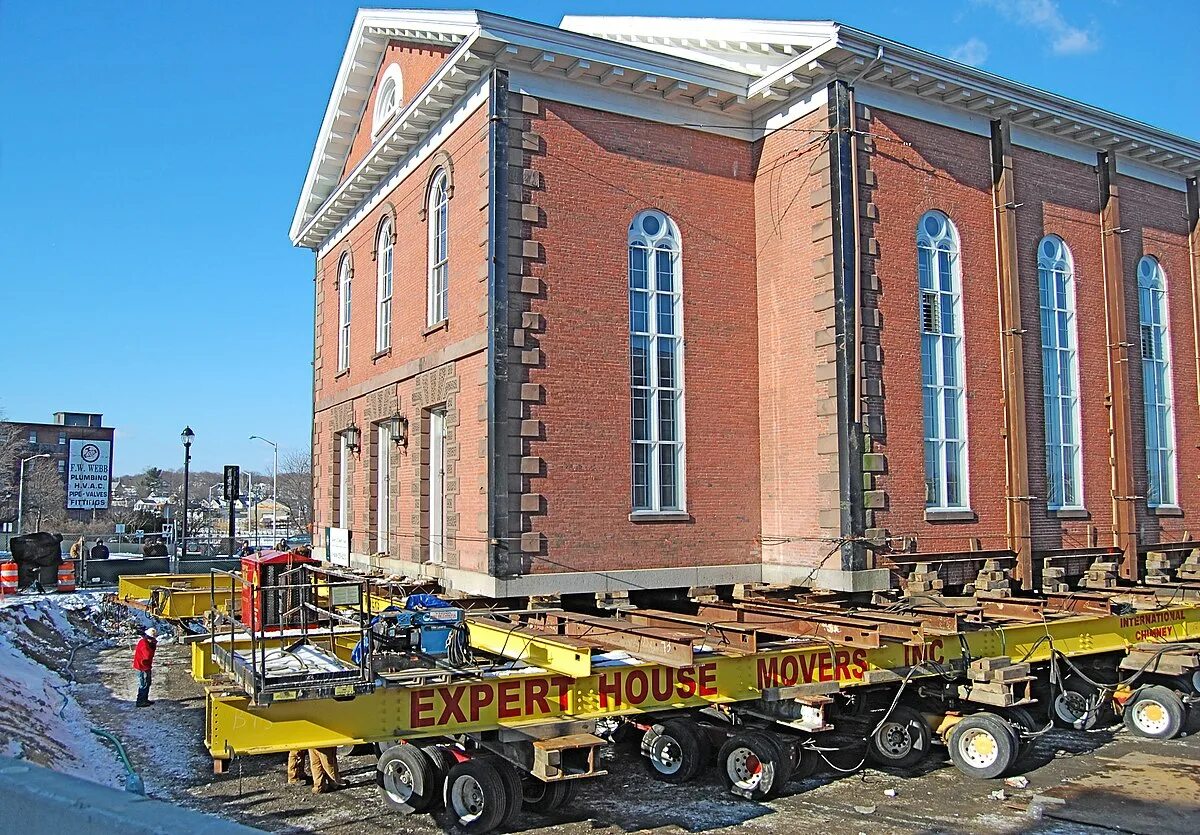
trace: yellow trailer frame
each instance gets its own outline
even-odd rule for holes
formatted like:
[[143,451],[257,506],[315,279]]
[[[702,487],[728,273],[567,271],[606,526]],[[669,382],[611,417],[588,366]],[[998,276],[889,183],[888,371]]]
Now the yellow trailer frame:
[[122,602],[145,610],[158,617],[169,620],[180,620],[200,618],[207,614],[215,605],[219,612],[230,613],[235,593],[229,589],[213,588],[209,574],[148,574],[144,575],[121,575],[118,579],[118,597]]
[[927,664],[963,670],[969,660],[1007,656],[1015,661],[1044,662],[1056,651],[1072,657],[1126,651],[1135,644],[1170,643],[1200,638],[1200,606],[1178,605],[1121,615],[1076,614],[1035,622],[972,625],[968,630],[926,637],[923,643],[890,642],[874,648],[837,645],[831,641],[806,639],[792,648],[774,648],[747,654],[698,654],[692,665],[678,667],[635,660],[602,666],[590,664],[584,676],[567,673],[582,668],[569,642],[553,636],[543,639],[527,635],[501,652],[499,628],[483,619],[469,619],[472,641],[478,648],[524,660],[539,658],[546,667],[510,670],[507,664],[444,685],[382,687],[356,698],[277,702],[257,707],[246,696],[218,687],[208,688],[205,739],[216,766],[238,754],[265,754],[298,749],[473,733],[554,723],[752,701],[777,688],[829,692],[936,674]]

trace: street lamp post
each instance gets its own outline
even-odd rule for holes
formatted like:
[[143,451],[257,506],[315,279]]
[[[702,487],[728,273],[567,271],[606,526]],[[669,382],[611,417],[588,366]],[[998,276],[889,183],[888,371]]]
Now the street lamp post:
[[187,559],[187,552],[189,504],[190,453],[190,447],[196,434],[186,425],[180,436],[185,450],[183,490],[182,555],[183,559]]
[[249,439],[262,441],[273,447],[273,492],[272,496],[273,506],[272,533],[273,540],[272,547],[278,544],[277,529],[278,507],[277,485],[278,473],[278,445],[274,442],[260,436],[252,435]]
[[23,501],[25,470],[26,464],[31,461],[39,459],[47,459],[52,456],[48,453],[41,453],[22,459],[20,463],[18,507],[17,532],[18,536],[23,533]]

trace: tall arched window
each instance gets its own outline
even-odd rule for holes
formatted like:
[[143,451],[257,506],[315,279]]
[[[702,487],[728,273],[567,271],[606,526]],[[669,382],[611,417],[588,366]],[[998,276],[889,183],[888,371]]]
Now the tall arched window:
[[349,369],[350,359],[351,286],[352,272],[350,257],[347,253],[340,261],[338,276],[338,371],[343,371]]
[[1178,504],[1176,488],[1175,440],[1168,317],[1165,293],[1165,275],[1159,262],[1150,255],[1139,260],[1138,271],[1140,336],[1142,363],[1144,411],[1148,475],[1147,501],[1149,506],[1172,506]]
[[445,170],[439,169],[434,173],[429,191],[428,220],[428,302],[427,325],[432,326],[446,320],[448,313],[448,203],[449,199],[448,178]]
[[1039,243],[1038,256],[1046,458],[1047,462],[1047,504],[1050,509],[1081,508],[1083,504],[1081,486],[1082,474],[1081,429],[1074,274],[1072,254],[1063,239],[1056,235],[1048,235]]
[[379,85],[372,118],[372,137],[377,136],[398,111],[402,100],[402,77],[399,65],[391,64],[384,72]]
[[685,508],[684,471],[683,382],[681,282],[682,278],[680,235],[674,222],[662,212],[646,210],[635,217],[628,231],[632,408],[632,507],[635,512],[681,511]]
[[963,323],[958,233],[950,219],[940,211],[929,211],[920,220],[917,233],[921,328],[921,355],[923,388],[926,507],[937,509],[967,509],[969,505],[967,469],[967,436],[964,381]]
[[381,352],[390,348],[391,337],[393,281],[393,245],[392,224],[390,219],[385,219],[379,229],[376,251],[377,255],[377,317],[376,351]]

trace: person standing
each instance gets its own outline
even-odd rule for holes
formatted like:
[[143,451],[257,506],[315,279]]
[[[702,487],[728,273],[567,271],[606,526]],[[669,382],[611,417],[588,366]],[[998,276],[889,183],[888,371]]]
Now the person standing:
[[77,541],[72,544],[69,550],[70,559],[76,561],[80,560],[83,556],[86,545],[84,537],[81,534]]
[[308,748],[309,768],[313,784],[313,793],[318,794],[330,792],[345,786],[340,778],[336,747]]
[[135,649],[132,666],[137,673],[138,687],[136,705],[140,707],[154,704],[148,698],[152,680],[152,666],[157,643],[157,630],[152,627],[145,630]]
[[95,560],[104,560],[109,558],[110,552],[102,539],[97,539],[95,544],[90,551],[90,559]]

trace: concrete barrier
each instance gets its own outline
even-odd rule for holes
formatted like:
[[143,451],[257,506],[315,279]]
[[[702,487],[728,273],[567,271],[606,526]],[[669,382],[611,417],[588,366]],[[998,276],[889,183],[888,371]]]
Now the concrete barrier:
[[48,769],[26,761],[0,757],[0,820],[6,820],[24,835],[112,835],[115,831],[125,835],[158,835],[162,833],[188,833],[192,835],[247,835],[261,831],[199,812],[104,786]]

